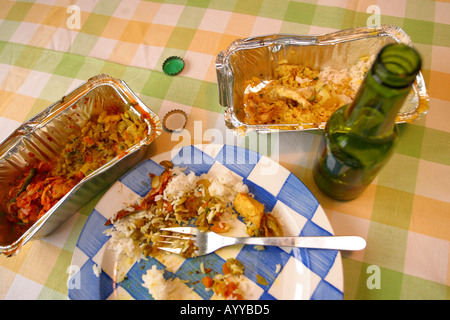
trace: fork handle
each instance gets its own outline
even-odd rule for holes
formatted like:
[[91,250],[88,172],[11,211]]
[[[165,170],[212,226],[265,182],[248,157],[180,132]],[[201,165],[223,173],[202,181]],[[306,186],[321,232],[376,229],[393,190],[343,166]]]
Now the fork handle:
[[299,237],[240,237],[234,238],[236,244],[271,246],[288,247],[295,247],[319,249],[351,250],[361,250],[365,248],[366,242],[364,238],[357,236],[303,236]]

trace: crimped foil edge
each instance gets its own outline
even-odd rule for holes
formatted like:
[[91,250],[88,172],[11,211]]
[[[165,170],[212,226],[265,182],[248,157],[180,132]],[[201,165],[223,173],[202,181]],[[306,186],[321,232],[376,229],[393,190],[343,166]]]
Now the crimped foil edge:
[[[113,78],[105,74],[101,74],[91,78],[81,85],[24,123],[0,143],[0,163],[10,163],[19,170],[28,159],[22,159],[18,154],[17,147],[22,145],[29,146],[35,145],[39,148],[38,143],[30,138],[31,135],[38,133],[42,136],[41,140],[51,135],[46,129],[54,121],[59,121],[71,107],[76,111],[80,107],[76,104],[90,94],[95,95],[98,91],[102,92],[102,88],[106,88],[119,96],[124,108],[131,111],[148,124],[148,136],[137,144],[128,149],[126,155],[122,157],[117,157],[90,173],[62,198],[33,225],[14,241],[0,245],[0,252],[7,256],[16,255],[29,240],[41,238],[52,232],[64,221],[90,200],[99,192],[112,183],[126,171],[143,159],[147,148],[162,132],[161,123],[157,115],[140,100],[124,81]],[[56,150],[48,151],[54,147],[51,142],[40,141],[47,145],[42,153],[51,152],[49,156]],[[5,174],[0,174],[0,179],[6,179]],[[16,156],[15,160],[11,160],[10,156]]]
[[[313,46],[333,46],[339,43],[348,42],[372,38],[385,39],[392,41],[404,43],[413,46],[412,42],[410,38],[401,28],[390,25],[381,25],[383,26],[373,28],[361,27],[338,31],[321,35],[309,35],[275,34],[236,40],[232,42],[228,48],[220,52],[216,58],[216,70],[218,82],[219,96],[219,103],[225,108],[224,117],[226,126],[237,135],[244,135],[251,131],[255,131],[259,133],[266,133],[282,131],[299,131],[323,129],[326,123],[279,124],[273,125],[250,125],[245,123],[238,118],[235,113],[234,99],[235,73],[232,64],[233,55],[241,51],[270,46],[274,47],[279,46],[281,51],[283,45],[302,47]],[[414,110],[402,111],[397,116],[396,123],[412,122],[426,114],[429,108],[429,98],[423,77],[420,72],[413,87],[415,92],[416,106]]]

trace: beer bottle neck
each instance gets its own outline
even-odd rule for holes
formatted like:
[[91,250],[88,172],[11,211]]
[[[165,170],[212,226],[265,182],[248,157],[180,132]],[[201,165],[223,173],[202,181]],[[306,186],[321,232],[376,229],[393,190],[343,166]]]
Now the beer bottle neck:
[[368,72],[352,104],[348,106],[346,111],[347,125],[352,132],[360,135],[376,137],[389,135],[393,133],[395,124],[395,119],[407,96],[410,91],[415,78],[421,67],[421,59],[417,52],[409,46],[401,44],[387,45],[380,53],[371,68]]

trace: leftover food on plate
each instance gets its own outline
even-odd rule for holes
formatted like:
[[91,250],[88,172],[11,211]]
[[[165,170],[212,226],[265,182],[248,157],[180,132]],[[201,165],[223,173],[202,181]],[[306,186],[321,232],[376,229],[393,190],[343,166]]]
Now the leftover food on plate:
[[[185,168],[175,166],[169,161],[162,161],[164,171],[159,175],[149,174],[151,178],[151,188],[149,192],[132,204],[128,204],[107,221],[105,225],[113,225],[104,232],[110,237],[108,247],[114,251],[117,260],[126,259],[132,261],[171,254],[157,250],[159,235],[168,233],[159,229],[163,228],[192,225],[203,231],[212,231],[218,233],[225,233],[232,229],[239,213],[244,222],[248,236],[265,236],[282,235],[282,229],[274,216],[264,211],[264,205],[255,200],[242,180],[228,172],[222,175],[204,174],[198,176],[192,171],[187,173]],[[238,284],[242,281],[244,266],[238,261],[234,259],[227,261],[223,268],[223,274],[206,275],[202,282],[206,288],[210,288],[218,298],[232,298],[237,299],[242,297],[242,287]],[[177,280],[165,280],[161,282],[163,270],[159,270],[153,266],[143,277],[144,285],[155,298],[168,299],[168,293],[177,291]],[[171,245],[177,248],[183,248],[181,256],[185,258],[195,258],[195,246],[192,241],[176,240]]]
[[251,125],[268,124],[305,124],[326,122],[330,115],[341,106],[352,101],[370,66],[370,57],[362,57],[359,62],[348,70],[346,69],[338,70],[326,67],[319,71],[313,70],[306,66],[280,63],[275,73],[276,79],[263,81],[256,77],[247,82],[243,100],[243,110],[245,114],[244,122]]
[[[113,107],[93,117],[83,125],[74,129],[75,133],[69,136],[67,142],[61,150],[59,157],[51,160],[37,160],[18,176],[8,188],[8,191],[1,204],[1,210],[9,222],[13,223],[18,233],[23,233],[50,209],[86,176],[117,156],[120,157],[125,155],[128,148],[145,138],[147,127],[146,123],[135,120],[126,112],[122,112],[117,108]],[[33,159],[36,155],[29,154]]]
[[222,269],[222,273],[218,273],[211,277],[212,276],[207,275],[202,278],[202,284],[208,289],[212,290],[215,296],[212,298],[223,298],[231,300],[243,300],[245,293],[245,281],[243,277],[244,267],[242,263],[238,260],[234,258],[229,258],[223,265]]
[[[218,299],[235,300],[243,300],[247,289],[246,284],[246,280],[243,275],[244,267],[240,261],[230,257],[223,265],[222,272],[213,273],[211,269],[205,268],[202,262],[199,270],[203,275],[200,281],[206,290],[210,290],[214,293],[211,297],[212,300]],[[193,288],[185,285],[184,281],[178,278],[164,278],[164,269],[158,269],[156,265],[152,265],[142,277],[142,286],[147,289],[155,300],[182,300],[187,298],[196,297],[189,294],[193,291]]]

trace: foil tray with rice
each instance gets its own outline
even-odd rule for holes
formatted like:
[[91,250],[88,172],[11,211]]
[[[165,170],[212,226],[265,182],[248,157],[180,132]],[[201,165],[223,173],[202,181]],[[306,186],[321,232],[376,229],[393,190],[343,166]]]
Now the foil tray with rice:
[[28,240],[44,237],[60,226],[65,220],[91,200],[96,194],[114,182],[126,171],[145,158],[147,148],[162,132],[160,120],[152,110],[145,105],[124,81],[102,74],[91,78],[83,84],[23,124],[7,137],[0,145],[0,252],[7,256],[16,255]]
[[[235,134],[242,135],[252,131],[263,133],[282,131],[299,131],[315,129],[323,129],[329,116],[335,109],[352,100],[372,60],[382,47],[390,43],[400,42],[412,45],[410,37],[400,28],[388,25],[374,28],[360,27],[317,36],[281,34],[276,34],[239,40],[234,41],[227,49],[219,53],[216,58],[216,68],[219,92],[219,102],[225,109],[224,119],[226,124]],[[413,88],[397,118],[398,123],[413,121],[426,113],[429,107],[429,99],[422,74],[419,73]]]

